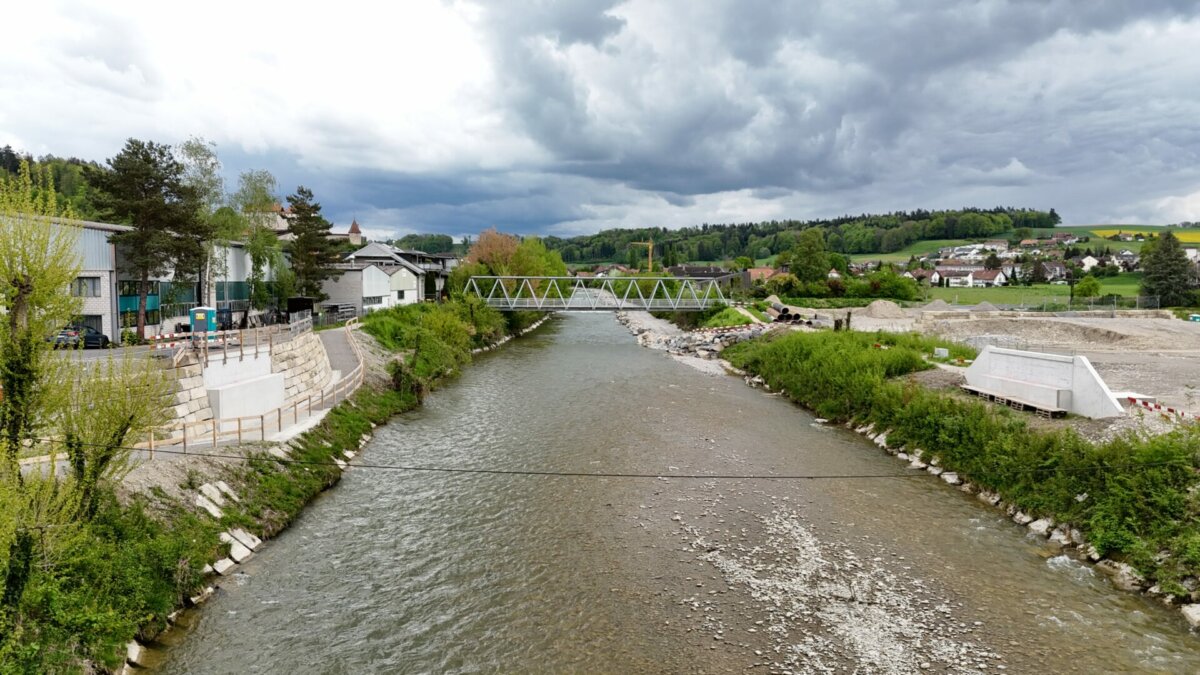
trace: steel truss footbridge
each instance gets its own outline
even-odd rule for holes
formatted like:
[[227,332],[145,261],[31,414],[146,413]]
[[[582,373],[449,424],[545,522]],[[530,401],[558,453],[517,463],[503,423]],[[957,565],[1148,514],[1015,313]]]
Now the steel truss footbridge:
[[532,310],[541,311],[610,311],[633,310],[658,311],[701,311],[726,302],[719,283],[726,278],[636,277],[589,278],[544,276],[473,276],[466,282],[465,293],[482,298],[489,306],[502,311]]

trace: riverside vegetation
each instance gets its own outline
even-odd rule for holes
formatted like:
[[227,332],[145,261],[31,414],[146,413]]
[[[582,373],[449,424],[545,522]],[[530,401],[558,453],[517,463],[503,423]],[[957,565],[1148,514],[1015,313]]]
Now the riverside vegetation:
[[[394,415],[418,405],[421,394],[470,361],[472,349],[489,345],[532,324],[541,315],[522,313],[505,316],[475,300],[457,299],[438,305],[420,304],[377,312],[364,319],[363,330],[402,358],[392,363],[390,378],[370,378],[350,399],[331,410],[319,425],[291,442],[291,457],[286,463],[268,454],[265,447],[252,451],[244,462],[233,464],[225,477],[242,498],[226,507],[217,521],[158,490],[122,496],[117,475],[98,484],[93,515],[68,528],[33,530],[28,546],[0,549],[0,600],[5,630],[0,636],[0,673],[84,672],[91,668],[118,669],[125,659],[125,645],[130,639],[150,640],[168,626],[168,616],[206,585],[204,566],[221,556],[220,532],[239,526],[268,538],[286,528],[314,496],[337,483],[342,471],[334,462],[345,449],[357,448],[364,434]],[[17,513],[22,507],[14,490],[0,490],[0,513]],[[67,489],[44,481],[37,489],[49,493]],[[7,541],[15,526],[5,521]]]
[[827,332],[774,334],[728,347],[722,355],[734,365],[762,377],[766,383],[825,418],[886,429],[888,445],[923,449],[925,458],[936,457],[940,466],[1001,497],[1024,512],[1054,519],[1083,533],[1098,555],[1132,565],[1145,579],[1175,599],[1194,598],[1200,566],[1200,432],[1191,424],[1164,435],[1147,437],[1132,432],[1104,443],[1092,444],[1070,429],[1052,432],[1035,430],[1013,412],[947,393],[928,390],[900,376],[933,367],[926,357],[937,346],[949,348],[953,358],[974,356],[967,347],[912,334]]

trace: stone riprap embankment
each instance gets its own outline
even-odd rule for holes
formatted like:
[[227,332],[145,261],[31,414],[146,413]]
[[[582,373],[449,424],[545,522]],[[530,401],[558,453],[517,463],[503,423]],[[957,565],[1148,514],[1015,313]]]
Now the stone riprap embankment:
[[768,325],[757,324],[717,329],[703,329],[689,332],[685,332],[669,322],[656,318],[645,312],[619,312],[616,319],[636,335],[641,346],[662,350],[676,356],[689,356],[704,359],[716,359],[725,347],[759,336],[771,329]]

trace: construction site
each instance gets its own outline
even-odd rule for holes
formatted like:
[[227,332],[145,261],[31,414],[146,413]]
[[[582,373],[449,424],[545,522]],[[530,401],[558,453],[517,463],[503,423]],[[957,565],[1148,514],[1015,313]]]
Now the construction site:
[[[1084,356],[1122,408],[1122,415],[1096,419],[1075,415],[1065,421],[1038,421],[1051,426],[1068,425],[1095,439],[1107,438],[1125,428],[1139,427],[1162,432],[1184,419],[1195,420],[1200,411],[1200,322],[1185,321],[1166,310],[1140,310],[1052,313],[1003,311],[987,303],[974,306],[954,306],[940,300],[922,306],[905,308],[887,300],[878,300],[863,308],[828,310],[788,307],[791,316],[800,315],[820,326],[836,323],[857,331],[920,332],[971,345],[981,351],[988,348],[1071,358]],[[926,387],[962,389],[966,380],[965,369],[954,363],[916,376]],[[1027,381],[1023,393],[1032,398],[1045,372]]]

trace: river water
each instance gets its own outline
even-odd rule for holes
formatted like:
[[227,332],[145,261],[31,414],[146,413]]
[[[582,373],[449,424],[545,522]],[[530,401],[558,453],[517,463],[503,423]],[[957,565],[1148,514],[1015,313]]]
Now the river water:
[[475,361],[461,376],[427,398],[426,405],[379,428],[360,460],[374,465],[635,474],[648,477],[531,476],[354,467],[288,530],[248,561],[205,607],[188,615],[162,646],[159,673],[559,672],[1200,672],[1200,639],[1189,635],[1178,613],[1114,588],[1090,569],[1048,549],[989,507],[924,473],[907,477],[768,478],[772,476],[905,476],[905,466],[850,431],[816,425],[808,413],[731,377],[707,375],[642,347],[608,314],[561,316],[537,331]]

